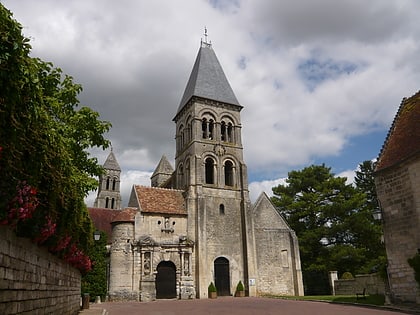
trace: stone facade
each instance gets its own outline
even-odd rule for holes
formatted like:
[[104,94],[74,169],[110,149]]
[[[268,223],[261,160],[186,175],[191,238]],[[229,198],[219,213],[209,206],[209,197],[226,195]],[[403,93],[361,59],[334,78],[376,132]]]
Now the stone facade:
[[247,169],[244,159],[241,133],[242,128],[240,114],[241,108],[209,43],[202,43],[182,100],[174,119],[176,131],[175,168],[163,156],[152,176],[152,187],[134,186],[126,209],[112,221],[113,233],[111,248],[109,296],[111,300],[152,300],[158,298],[207,298],[209,284],[214,281],[219,295],[233,295],[239,280],[244,284],[247,295],[254,296],[261,294],[303,295],[303,289],[298,242],[295,234],[276,210],[266,195],[262,194],[254,206],[249,199]]
[[391,297],[396,302],[415,302],[420,303],[420,294],[417,283],[414,278],[414,272],[406,260],[420,251],[420,130],[419,126],[420,118],[420,92],[409,98],[403,100],[378,159],[375,176],[375,184],[382,211],[385,244],[388,260],[388,275]]
[[13,231],[5,226],[0,226],[0,313],[5,315],[10,314],[56,314],[69,315],[78,314],[80,309],[80,298],[81,276],[79,271],[73,268],[68,264],[49,253],[46,249],[41,248],[34,244],[28,239],[16,237]]

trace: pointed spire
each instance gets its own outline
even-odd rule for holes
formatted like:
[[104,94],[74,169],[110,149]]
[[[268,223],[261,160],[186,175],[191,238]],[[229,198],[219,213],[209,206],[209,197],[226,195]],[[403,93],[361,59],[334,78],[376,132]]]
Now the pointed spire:
[[189,100],[194,96],[210,99],[221,102],[240,106],[238,101],[213,50],[211,44],[207,43],[207,35],[204,43],[202,40],[201,45],[181,101],[177,113],[179,113]]
[[111,151],[106,160],[103,166],[104,168],[104,169],[121,171],[121,169],[117,161],[113,152],[113,150],[111,146]]
[[153,174],[152,173],[152,177],[158,174],[172,174],[174,170],[173,169],[170,163],[165,155],[163,155],[156,168]]
[[154,187],[159,187],[170,179],[174,171],[170,163],[166,157],[167,156],[163,155],[151,177],[151,186]]

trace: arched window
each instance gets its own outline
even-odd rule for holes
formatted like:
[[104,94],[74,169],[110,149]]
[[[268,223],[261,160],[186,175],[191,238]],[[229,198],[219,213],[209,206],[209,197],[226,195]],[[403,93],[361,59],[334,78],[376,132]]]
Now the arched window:
[[208,157],[205,161],[205,183],[208,184],[214,184],[214,163],[213,159],[209,158]]
[[109,190],[110,184],[110,177],[108,176],[106,180],[106,190]]
[[233,127],[232,123],[229,123],[227,129],[227,141],[229,142],[233,142]]
[[184,176],[183,165],[181,165],[179,166],[178,175],[178,186],[179,188],[183,188],[184,184]]
[[116,178],[114,178],[112,184],[112,190],[115,191],[116,189],[116,185],[117,181]]
[[111,209],[114,209],[115,205],[115,198],[112,198],[111,201]]
[[105,202],[105,208],[109,208],[109,199],[110,198],[106,197]]
[[221,141],[226,141],[226,124],[223,120],[221,123]]
[[204,118],[202,120],[202,138],[205,139],[206,139],[208,135],[207,124],[207,120],[208,119]]
[[210,118],[208,129],[209,133],[208,131],[208,137],[211,141],[212,140],[214,135],[213,136],[214,130],[214,121],[211,119]]
[[226,161],[224,166],[225,184],[227,186],[233,186],[234,183],[233,178],[233,163],[230,161]]
[[224,215],[225,213],[225,208],[224,204],[220,204],[219,209],[219,213],[220,215]]

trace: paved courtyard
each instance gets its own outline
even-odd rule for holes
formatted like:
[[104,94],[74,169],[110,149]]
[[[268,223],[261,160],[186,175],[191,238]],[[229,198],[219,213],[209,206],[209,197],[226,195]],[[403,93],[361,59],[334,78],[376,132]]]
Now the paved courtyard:
[[383,308],[370,308],[350,305],[338,304],[333,304],[322,302],[299,301],[264,298],[244,298],[222,297],[224,298],[193,300],[159,300],[151,302],[122,302],[104,303],[97,305],[91,305],[91,308],[103,308],[107,310],[109,315],[132,315],[136,314],[149,315],[199,315],[203,314],[210,315],[220,315],[224,314],[235,315],[302,315],[306,314],[311,315],[379,315],[406,314],[401,312],[388,310]]

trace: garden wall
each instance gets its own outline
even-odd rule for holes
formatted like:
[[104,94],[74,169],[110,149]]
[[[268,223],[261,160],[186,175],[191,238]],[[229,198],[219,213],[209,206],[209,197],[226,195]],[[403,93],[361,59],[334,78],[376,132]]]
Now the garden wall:
[[44,248],[39,247],[27,239],[18,237],[7,226],[0,226],[0,314],[52,314],[69,315],[78,314],[80,307],[80,298],[81,276],[79,271],[51,254]]
[[364,288],[366,288],[366,293],[371,295],[375,294],[379,294],[384,295],[385,291],[385,284],[378,274],[369,274],[365,275],[356,275],[354,279],[342,279],[334,281],[335,289],[335,295],[354,295],[357,293],[362,293]]

